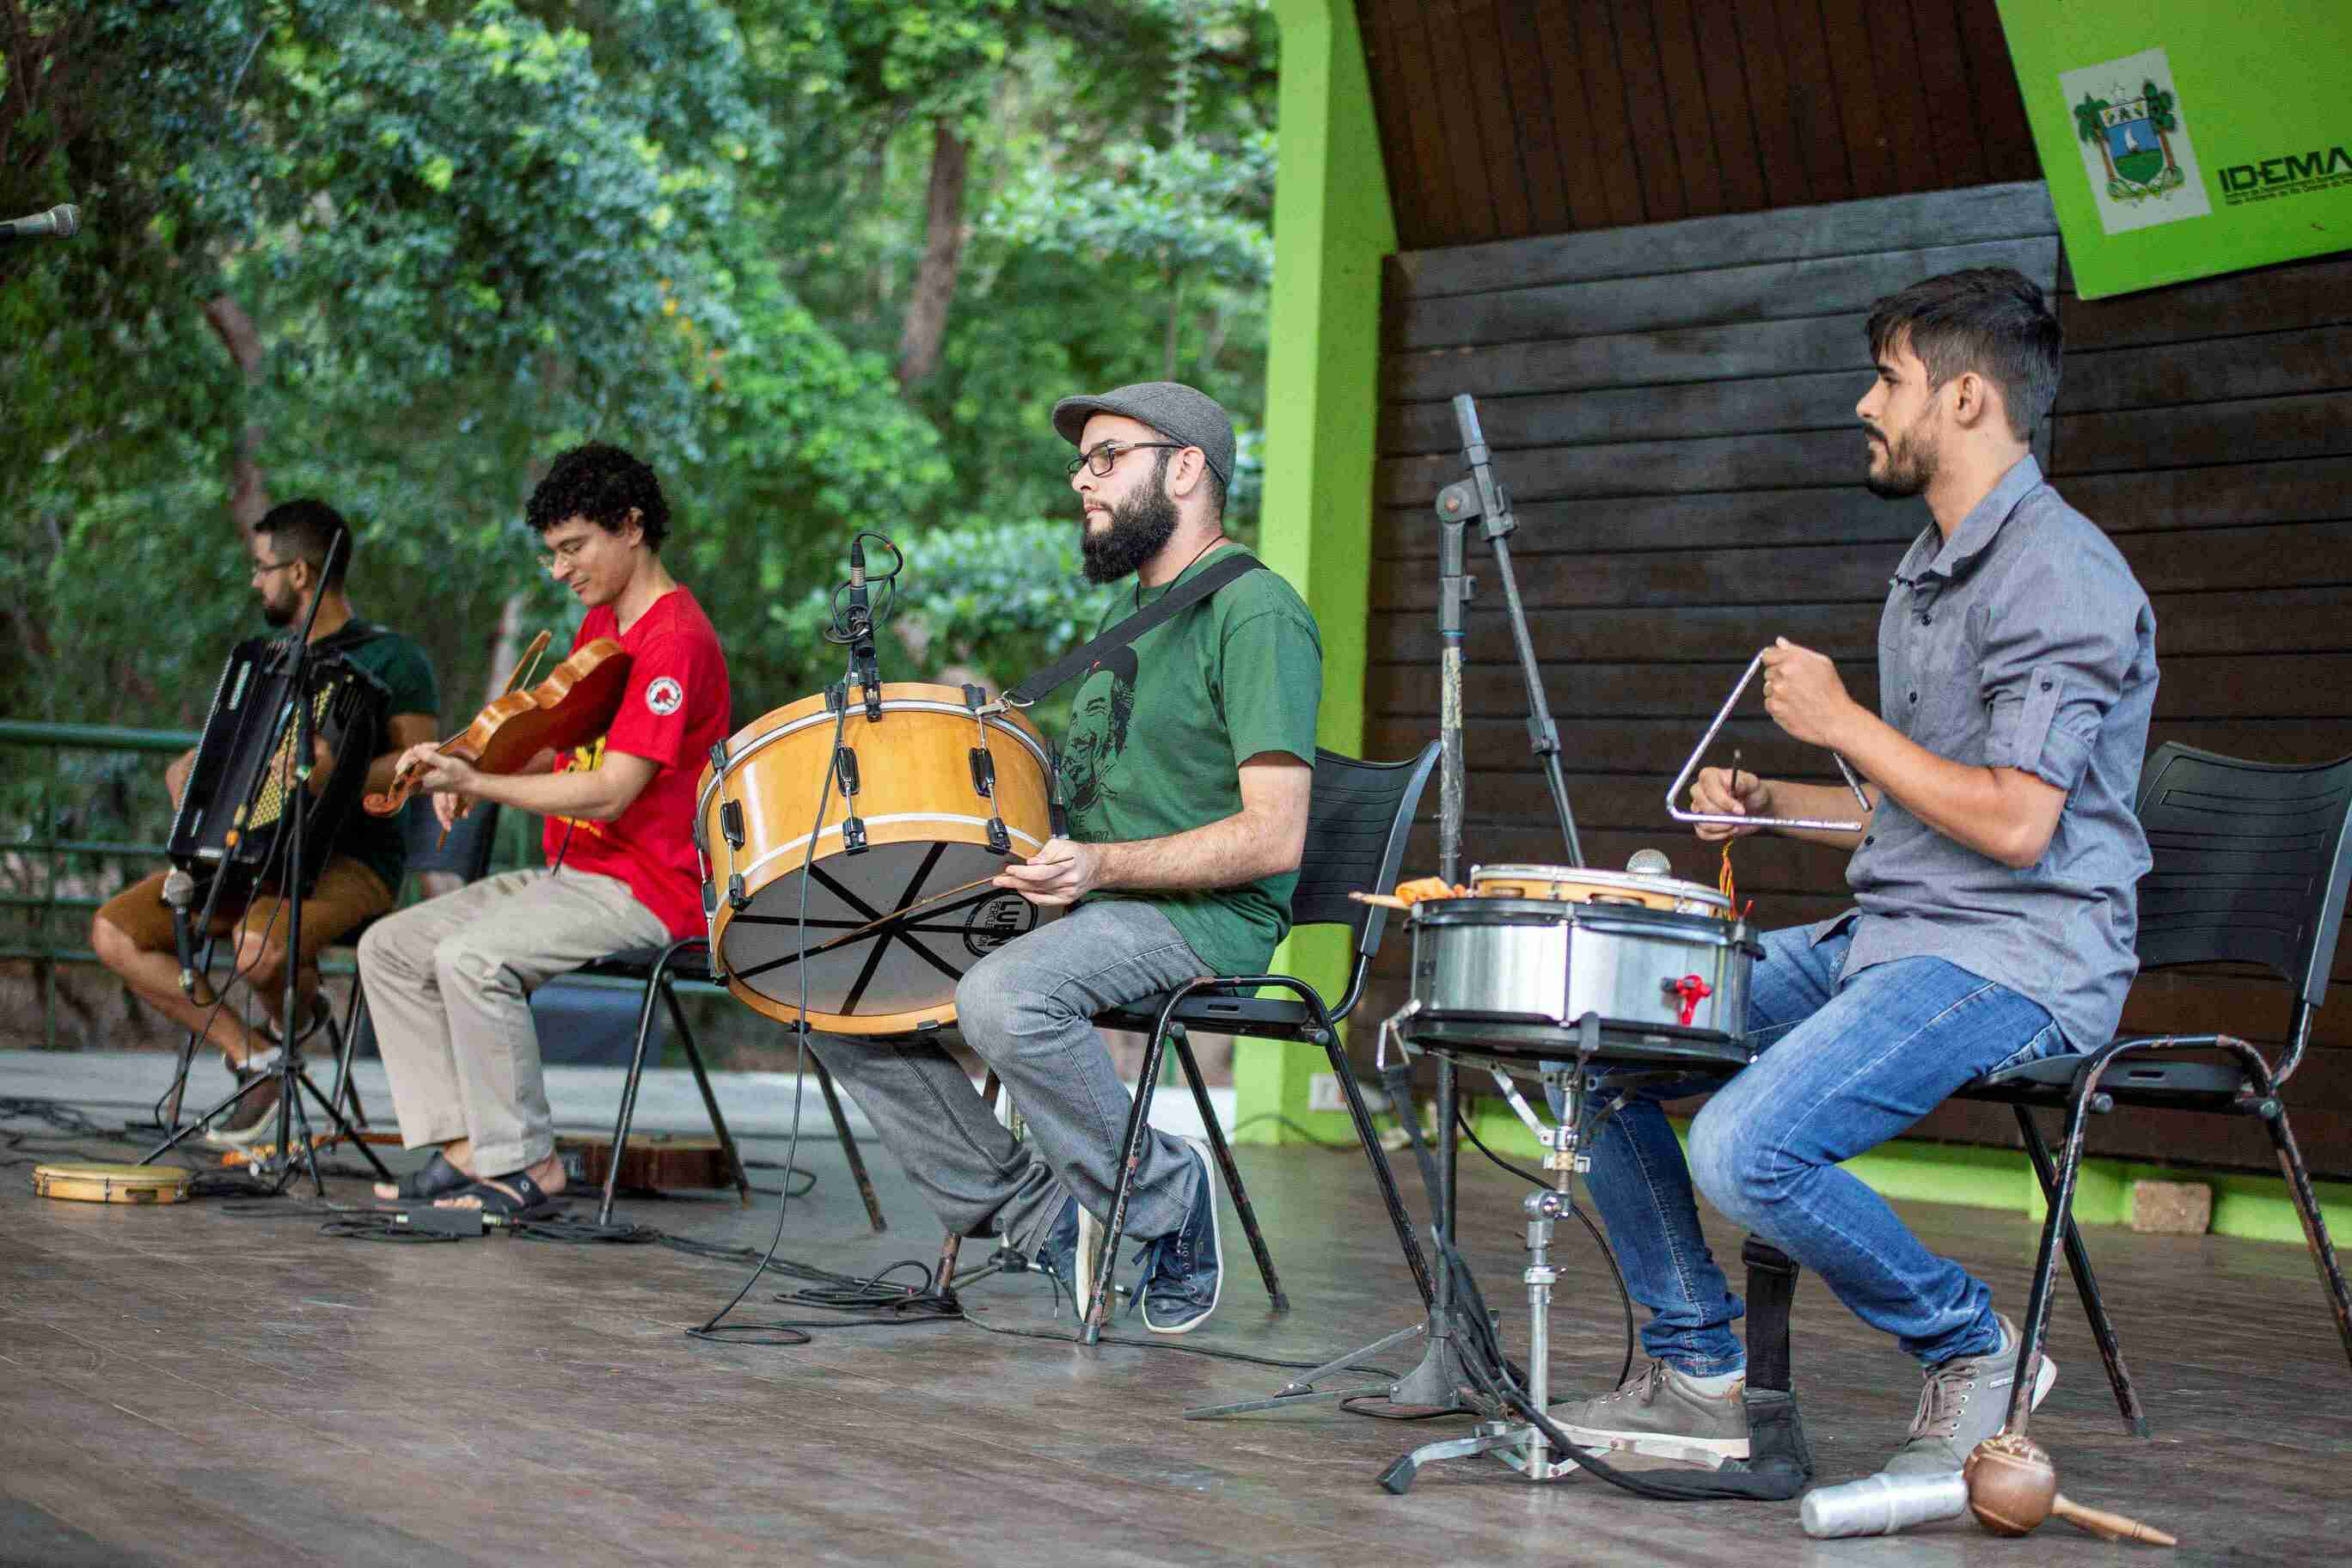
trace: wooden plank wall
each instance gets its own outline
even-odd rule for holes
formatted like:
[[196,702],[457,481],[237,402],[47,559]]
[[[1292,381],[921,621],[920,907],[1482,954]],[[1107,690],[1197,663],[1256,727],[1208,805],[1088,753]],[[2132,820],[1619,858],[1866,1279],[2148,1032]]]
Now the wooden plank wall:
[[1401,246],[1415,249],[2036,178],[2041,175],[1993,0],[1359,0],[1359,11]]
[[[1522,525],[1512,542],[1589,860],[1615,867],[1643,845],[1666,849],[1681,877],[1712,884],[1715,858],[1664,817],[1663,791],[1754,650],[1780,634],[1832,654],[1860,700],[1875,704],[1874,632],[1889,572],[1928,517],[1919,502],[1880,502],[1860,485],[1865,453],[1851,409],[1869,383],[1863,319],[1872,300],[1920,277],[1968,265],[2009,264],[2053,287],[2063,263],[2044,187],[2026,183],[1397,256],[1388,268],[1368,706],[1370,755],[1404,756],[1436,730],[1434,494],[1464,472],[1448,397],[1473,393]],[[2246,757],[2307,761],[2352,750],[2352,259],[2315,262],[2097,303],[2059,296],[2071,344],[2058,411],[2039,446],[2067,496],[2113,534],[2156,603],[2163,677],[2152,744],[2174,738]],[[1469,623],[1469,858],[1555,863],[1565,857],[1523,729],[1524,704],[1490,555],[1472,541],[1482,598]],[[1759,839],[1736,851],[1739,890],[1772,925],[1814,920],[1844,906],[1842,858],[1786,840]],[[2278,1035],[2285,1014],[2273,989],[2208,975],[2152,977],[2135,992],[2133,1022]],[[2352,1175],[2352,1005],[2323,1016],[2323,1045],[2294,1100],[2314,1167]],[[2267,1166],[2259,1131],[2206,1118],[2128,1118],[2100,1128],[2105,1151]],[[1832,778],[1826,757],[1782,737],[1752,702],[1726,730],[1748,766],[1783,776]],[[1951,1106],[1923,1133],[2013,1143],[2004,1110]],[[1403,998],[1406,952],[1384,952],[1367,1016],[1382,1016]],[[1416,870],[1435,869],[1433,807],[1412,848]]]

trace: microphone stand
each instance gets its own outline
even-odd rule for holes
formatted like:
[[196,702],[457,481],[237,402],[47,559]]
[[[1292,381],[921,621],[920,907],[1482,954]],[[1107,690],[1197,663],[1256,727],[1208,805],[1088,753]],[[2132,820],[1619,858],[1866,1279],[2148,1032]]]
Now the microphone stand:
[[[1461,879],[1465,813],[1465,756],[1462,682],[1465,612],[1475,596],[1475,580],[1467,570],[1465,529],[1475,518],[1496,559],[1528,700],[1530,746],[1545,771],[1570,865],[1585,864],[1561,767],[1557,727],[1550,715],[1507,542],[1516,524],[1506,490],[1495,478],[1472,396],[1458,394],[1452,401],[1470,476],[1443,489],[1435,502],[1440,529],[1438,617],[1441,650],[1440,876],[1450,887]],[[1199,1419],[1271,1409],[1303,1402],[1384,1395],[1391,1404],[1439,1410],[1501,1414],[1465,1396],[1477,1383],[1455,1341],[1453,1268],[1445,1263],[1454,1243],[1459,1154],[1457,1069],[1450,1055],[1436,1055],[1433,1219],[1439,1258],[1423,1321],[1297,1376],[1271,1398],[1185,1411],[1186,1419]],[[1317,1389],[1318,1381],[1417,1337],[1427,1342],[1419,1365],[1387,1388]],[[1412,1114],[1406,1103],[1397,1107],[1401,1117]],[[1402,1015],[1391,1022],[1411,1028]]]
[[[283,1193],[299,1170],[307,1170],[317,1196],[327,1194],[300,1094],[306,1091],[318,1101],[339,1134],[362,1152],[379,1178],[391,1182],[393,1175],[333,1102],[307,1077],[299,1057],[299,998],[304,899],[299,895],[313,801],[308,785],[314,770],[315,667],[321,661],[310,638],[325,589],[349,549],[349,531],[337,534],[321,566],[320,585],[299,628],[282,656],[292,662],[288,684],[295,709],[283,832],[288,835],[281,889],[287,928],[280,1012],[280,1044],[273,1068],[242,1084],[226,1100],[178,1130],[136,1163],[147,1165],[185,1140],[214,1117],[275,1079],[278,1088],[275,1155],[248,1164],[257,1181],[265,1168],[274,1174],[267,1183],[269,1194]],[[221,879],[216,877],[206,902],[205,929],[208,930]]]

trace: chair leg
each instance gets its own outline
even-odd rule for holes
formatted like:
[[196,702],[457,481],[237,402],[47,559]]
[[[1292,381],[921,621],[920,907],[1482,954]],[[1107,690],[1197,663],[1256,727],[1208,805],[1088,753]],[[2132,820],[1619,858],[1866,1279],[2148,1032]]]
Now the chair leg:
[[1287,1312],[1289,1304],[1279,1284],[1275,1265],[1245,1189],[1234,1155],[1216,1116],[1190,1044],[1188,1030],[1181,1025],[1170,1026],[1176,1059],[1189,1083],[1213,1152],[1238,1213],[1276,1313]]
[[641,1003],[640,1018],[630,1067],[624,1087],[610,1150],[596,1222],[600,1227],[609,1224],[617,1185],[617,1177],[631,1122],[646,1051],[664,964],[657,963],[654,973],[648,976]]
[[806,1053],[805,1059],[813,1068],[836,1133],[866,1211],[873,1233],[883,1234],[888,1226],[857,1142],[848,1123],[835,1083],[821,1059],[813,1051]]
[[362,977],[355,973],[350,1000],[340,1030],[330,1016],[329,1027],[337,1047],[337,1062],[331,1102],[339,1108],[348,1103],[353,1126],[365,1129],[369,1124],[352,1074],[359,1023],[367,1014]]
[[2323,1287],[2328,1293],[2347,1358],[2352,1360],[2352,1300],[2302,1156],[2289,1126],[2284,1107],[2273,1095],[2263,1104],[2262,1117],[2273,1142],[2286,1183],[2294,1197]]
[[[2150,1436],[2151,1427],[2121,1352],[2119,1341],[2104,1304],[2087,1252],[2074,1216],[2068,1213],[2061,1234],[2064,1254],[2126,1425],[2136,1436]],[[2056,1183],[2050,1152],[2026,1105],[2013,1105],[2012,1109],[2046,1202],[2053,1197]]]
[[2021,1344],[2004,1430],[2021,1435],[2026,1431],[2032,1410],[2032,1392],[2037,1381],[2045,1337],[2061,1237],[2072,1219],[2072,1206],[2084,1148],[2091,1090],[2095,1085],[2095,1069],[2078,1079],[2069,1101],[2065,1140],[2059,1162],[2055,1185],[2048,1194],[2048,1215],[2042,1231],[2034,1273],[2020,1330]]
[[[1323,1047],[1341,1089],[1357,1136],[1366,1153],[1395,1233],[1425,1308],[1433,1310],[1436,1304],[1435,1281],[1369,1110],[1339,1034],[1327,1023],[1322,1026]],[[1408,1107],[1399,1107],[1400,1116],[1412,1114]]]
[[1140,1152],[1149,1130],[1149,1118],[1159,1070],[1167,1043],[1166,1034],[1157,1026],[1149,1038],[1122,1142],[1111,1209],[1101,1241],[1101,1249],[1084,1310],[1081,1342],[1087,1345],[1097,1344],[1108,1315],[1118,1248],[1124,1237],[1134,1178],[1139,1165]]
[[657,964],[660,989],[674,1027],[683,1046],[714,1131],[739,1191],[739,1200],[743,1207],[751,1207],[752,1191],[740,1151],[725,1122],[690,1026],[685,1015],[667,970]]

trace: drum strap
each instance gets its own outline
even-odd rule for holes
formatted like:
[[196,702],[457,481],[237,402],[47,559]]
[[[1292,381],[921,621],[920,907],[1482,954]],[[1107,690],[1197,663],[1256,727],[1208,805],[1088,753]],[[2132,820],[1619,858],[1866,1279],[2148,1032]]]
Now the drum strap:
[[1264,563],[1244,552],[1225,558],[1045,668],[1029,676],[1005,695],[1009,706],[1025,708],[1071,680],[1084,674],[1104,655],[1133,642],[1192,605],[1209,597],[1223,586],[1254,571],[1265,569]]

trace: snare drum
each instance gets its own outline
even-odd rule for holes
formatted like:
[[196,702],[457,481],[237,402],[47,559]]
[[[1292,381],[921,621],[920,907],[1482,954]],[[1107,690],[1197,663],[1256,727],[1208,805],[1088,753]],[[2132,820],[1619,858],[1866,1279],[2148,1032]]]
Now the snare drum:
[[[1598,1017],[1602,1038],[1616,1047],[1652,1047],[1664,1057],[1698,1056],[1742,1064],[1750,967],[1761,951],[1744,924],[1708,914],[1582,900],[1477,897],[1423,902],[1412,909],[1414,1015],[1405,1032],[1430,1044],[1481,1042],[1508,1048],[1502,1053],[1557,1058],[1575,1054],[1574,1026],[1588,1015]],[[1708,890],[1660,879],[1647,879],[1685,898]]]
[[1730,918],[1730,899],[1717,889],[1667,877],[1592,868],[1535,865],[1475,866],[1469,882],[1473,897],[1622,905],[1727,919]]
[[981,957],[1034,927],[1040,911],[1023,897],[986,885],[1008,860],[1026,860],[1050,837],[1048,751],[1035,729],[1016,711],[977,714],[958,688],[921,683],[884,683],[877,723],[853,696],[836,753],[830,751],[837,717],[821,693],[770,712],[738,731],[699,779],[695,819],[713,960],[732,994],[756,1011],[787,1024],[800,1021],[803,978],[811,1027],[849,1035],[901,1035],[952,1023],[956,982]]

